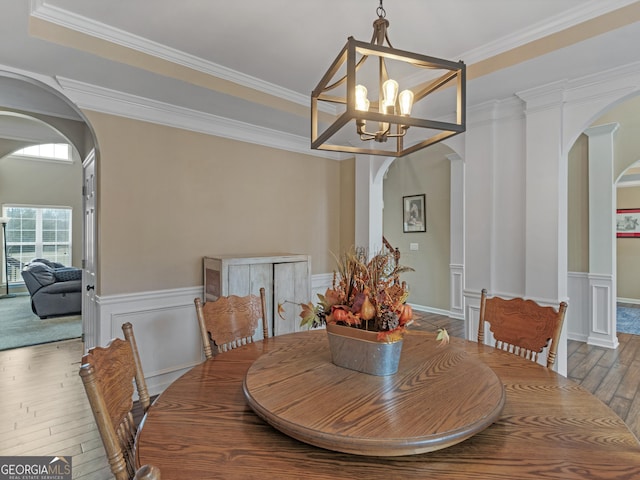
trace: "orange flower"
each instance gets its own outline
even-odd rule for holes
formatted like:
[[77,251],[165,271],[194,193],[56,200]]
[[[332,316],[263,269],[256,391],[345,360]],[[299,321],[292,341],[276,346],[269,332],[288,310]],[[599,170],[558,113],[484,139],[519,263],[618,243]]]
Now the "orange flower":
[[347,306],[341,305],[336,305],[331,307],[330,314],[326,318],[326,322],[334,324],[340,322],[345,324],[349,326],[360,325],[361,320],[358,316],[353,314]]

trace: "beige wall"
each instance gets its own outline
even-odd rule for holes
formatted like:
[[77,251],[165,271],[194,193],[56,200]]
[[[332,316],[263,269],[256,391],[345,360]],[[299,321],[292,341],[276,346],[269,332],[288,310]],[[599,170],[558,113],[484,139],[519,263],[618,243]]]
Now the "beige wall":
[[[355,245],[355,191],[354,187],[355,183],[355,158],[342,161],[340,167],[341,176],[340,181],[340,194],[341,198],[340,215],[341,222],[340,227],[340,251],[334,253],[338,254],[347,251]],[[335,262],[332,269],[335,269]]]
[[51,162],[23,159],[13,157],[0,158],[0,205],[13,204],[41,206],[63,206],[72,208],[72,265],[81,267],[82,251],[82,236],[83,214],[81,188],[82,184],[82,166],[78,158],[74,158],[73,164],[65,164],[58,162]]
[[588,177],[588,137],[582,133],[570,151],[568,157],[569,166],[568,187],[568,272],[589,272],[589,252],[588,248],[589,236],[589,200]]
[[341,213],[353,211],[352,189],[342,188],[340,162],[260,146],[94,112],[85,112],[96,133],[98,146],[99,216],[99,295],[106,295],[197,286],[202,284],[202,257],[207,255],[236,254],[301,253],[312,255],[312,273],[332,272],[334,265],[330,252],[339,252],[341,239]]
[[[416,270],[405,274],[402,278],[408,282],[410,289],[409,302],[433,308],[449,310],[450,216],[450,161],[444,156],[452,151],[442,144],[437,144],[407,157],[395,160],[389,168],[384,183],[384,235],[390,243],[401,251],[401,263]],[[403,196],[413,195],[426,193],[426,232],[403,233]],[[419,251],[409,251],[410,243],[418,243]]]

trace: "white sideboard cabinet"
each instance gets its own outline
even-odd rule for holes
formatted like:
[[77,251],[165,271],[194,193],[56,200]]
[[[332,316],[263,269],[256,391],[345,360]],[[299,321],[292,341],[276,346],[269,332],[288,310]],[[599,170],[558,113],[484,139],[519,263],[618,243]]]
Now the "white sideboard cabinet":
[[[299,331],[300,316],[299,318],[300,307],[294,304],[307,303],[311,300],[311,259],[310,255],[294,254],[272,254],[268,255],[232,255],[208,256],[203,258],[204,276],[204,302],[212,301],[221,296],[237,295],[242,296],[251,294],[258,295],[260,288],[264,287],[266,292],[267,312],[270,334],[277,335]],[[284,305],[284,320],[278,315],[277,308],[279,303]],[[262,328],[257,328],[254,340],[262,339]]]

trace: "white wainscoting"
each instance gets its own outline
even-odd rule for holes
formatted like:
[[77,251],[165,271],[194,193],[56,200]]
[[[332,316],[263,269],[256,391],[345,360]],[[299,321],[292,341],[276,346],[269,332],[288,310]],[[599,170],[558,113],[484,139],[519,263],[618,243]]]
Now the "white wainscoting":
[[598,274],[583,272],[568,272],[568,292],[571,299],[566,321],[568,327],[567,338],[603,347],[616,349],[618,345],[618,341],[616,333],[616,302],[614,298],[615,287],[613,276],[609,274]]
[[[179,289],[97,297],[98,319],[96,344],[104,346],[114,337],[123,338],[121,326],[128,321],[132,324],[150,394],[154,395],[160,393],[178,377],[204,360],[193,299],[202,296],[202,286]],[[312,302],[316,302],[318,293],[323,294],[332,284],[333,274],[312,275]],[[449,311],[411,304],[415,310],[451,316]]]
[[465,317],[465,338],[470,341],[477,341],[477,336],[479,321],[480,304],[481,296],[479,293],[470,291],[464,291],[464,295],[466,308]]
[[453,318],[464,319],[464,310],[463,306],[464,302],[463,294],[464,280],[464,265],[460,264],[450,264],[450,316]]
[[147,380],[149,390],[152,395],[160,393],[177,378],[189,369],[203,361],[202,345],[195,311],[194,298],[202,296],[202,287],[189,288],[102,297],[98,299],[100,331],[99,345],[106,345],[112,337],[123,337],[121,325],[129,321],[133,326],[144,372]]
[[315,304],[318,300],[318,294],[324,295],[327,289],[332,286],[333,278],[333,273],[327,273],[325,274],[318,274],[312,276],[311,285],[311,294],[312,292],[311,301]]
[[603,347],[616,349],[618,345],[618,341],[616,331],[616,315],[615,288],[613,275],[609,274],[597,274],[589,273],[590,327],[590,331],[587,343]]

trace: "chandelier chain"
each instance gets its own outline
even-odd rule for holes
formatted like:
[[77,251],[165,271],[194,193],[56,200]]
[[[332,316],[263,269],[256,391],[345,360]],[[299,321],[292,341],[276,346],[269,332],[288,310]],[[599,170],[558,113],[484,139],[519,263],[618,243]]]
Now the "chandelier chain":
[[380,0],[379,6],[377,7],[376,11],[377,15],[381,18],[385,18],[386,16],[386,12],[383,6],[383,0]]

